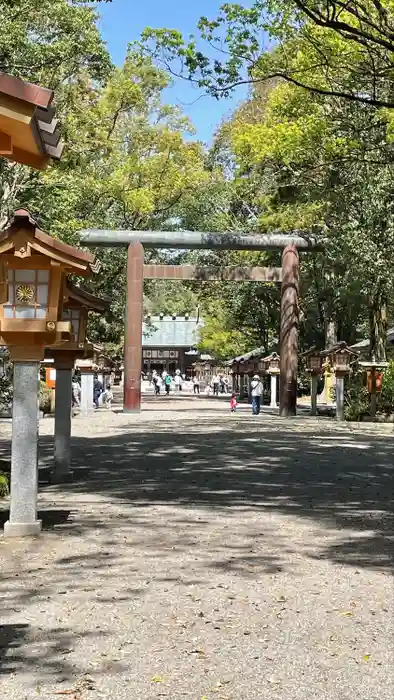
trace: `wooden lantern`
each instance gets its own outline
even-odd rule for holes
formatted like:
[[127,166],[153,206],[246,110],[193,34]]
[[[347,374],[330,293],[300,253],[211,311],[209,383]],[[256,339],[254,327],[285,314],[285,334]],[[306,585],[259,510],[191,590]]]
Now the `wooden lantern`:
[[44,169],[49,163],[51,158],[60,159],[63,148],[54,114],[54,110],[51,105],[54,95],[53,91],[0,72],[0,156],[38,169]]
[[89,312],[103,313],[109,309],[110,302],[100,298],[90,293],[78,286],[67,281],[64,291],[62,315],[62,320],[71,323],[72,328],[70,340],[61,348],[68,351],[77,351],[85,348],[86,343],[87,321]]
[[275,352],[264,358],[262,358],[261,363],[264,369],[267,373],[271,375],[275,375],[280,374],[280,356]]
[[[0,343],[9,346],[14,359],[33,359],[40,354],[40,360],[45,347],[58,345],[70,340],[72,328],[70,321],[61,319],[61,312],[63,293],[66,276],[71,273],[82,275],[90,274],[94,266],[94,259],[92,255],[56,240],[39,229],[27,210],[17,210],[8,228],[0,234],[0,265],[3,270],[3,274],[2,301],[0,308]],[[14,355],[17,347],[18,358]]]
[[327,350],[323,351],[323,354],[327,356],[336,374],[348,374],[351,369],[351,364],[355,361],[358,356],[358,354],[350,349],[346,342],[340,342],[335,346]]
[[301,356],[305,361],[307,371],[312,375],[316,375],[317,376],[321,374],[323,367],[323,358],[321,353],[316,347],[312,347]]

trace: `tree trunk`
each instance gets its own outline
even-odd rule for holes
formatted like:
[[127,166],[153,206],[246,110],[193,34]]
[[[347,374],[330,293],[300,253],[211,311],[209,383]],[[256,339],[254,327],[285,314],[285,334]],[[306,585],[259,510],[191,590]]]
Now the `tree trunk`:
[[[369,310],[370,338],[370,359],[372,363],[386,361],[387,324],[387,314],[386,299],[382,295],[378,295],[371,299]],[[370,415],[374,418],[376,414],[377,404],[376,379],[376,368],[373,366],[371,376],[371,394]]]
[[326,325],[325,338],[325,348],[330,348],[337,344],[337,330],[336,321],[332,320],[327,321]]
[[381,294],[371,299],[369,309],[370,341],[370,358],[371,362],[386,362],[387,325],[387,311],[386,300]]

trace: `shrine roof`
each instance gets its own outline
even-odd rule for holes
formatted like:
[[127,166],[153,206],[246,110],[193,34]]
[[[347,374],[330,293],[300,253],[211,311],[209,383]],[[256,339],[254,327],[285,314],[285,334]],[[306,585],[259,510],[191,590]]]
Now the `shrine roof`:
[[190,348],[196,345],[199,341],[199,332],[204,323],[196,317],[191,317],[185,318],[185,316],[174,317],[169,316],[150,316],[149,320],[145,321],[143,325],[143,336],[142,343],[144,348]]

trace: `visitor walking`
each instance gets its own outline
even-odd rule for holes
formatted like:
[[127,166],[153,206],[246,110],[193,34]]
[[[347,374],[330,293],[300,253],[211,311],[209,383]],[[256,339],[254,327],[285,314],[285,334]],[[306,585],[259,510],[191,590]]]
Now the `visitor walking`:
[[192,382],[193,380],[193,390],[194,394],[199,394],[200,392],[200,385],[199,378],[196,376],[194,376]]
[[161,391],[161,387],[163,386],[163,381],[160,375],[157,374],[155,378],[154,385],[155,390],[155,394],[156,396],[160,395]]
[[260,412],[261,404],[261,397],[263,393],[263,385],[259,376],[256,373],[253,377],[251,384],[252,409],[252,414],[257,416]]
[[213,395],[216,396],[220,395],[219,394],[219,387],[220,381],[219,376],[215,375],[214,376],[212,380]]
[[169,374],[166,374],[165,381],[165,387],[166,395],[168,396],[170,395],[171,383],[172,382],[171,377]]
[[156,370],[153,370],[152,377],[152,384],[154,389],[154,393],[156,396],[159,392],[160,394],[160,389],[158,385],[158,381],[159,377]]
[[182,379],[181,374],[179,370],[176,370],[175,379],[174,379],[176,391],[180,392],[181,390],[182,392]]
[[231,412],[236,412],[237,406],[237,401],[236,394],[233,393],[230,400],[230,408]]
[[72,382],[72,405],[75,407],[79,408],[80,404],[81,388],[76,376],[74,376]]
[[96,409],[100,408],[99,407],[99,399],[101,395],[103,392],[103,387],[102,382],[98,379],[97,375],[94,379],[93,394],[93,401]]

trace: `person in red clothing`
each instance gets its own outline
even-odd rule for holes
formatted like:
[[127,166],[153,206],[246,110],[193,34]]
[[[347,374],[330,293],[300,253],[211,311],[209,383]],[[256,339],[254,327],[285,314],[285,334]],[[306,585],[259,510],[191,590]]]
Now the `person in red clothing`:
[[237,401],[236,394],[233,393],[230,400],[230,408],[231,412],[236,412],[237,405]]

